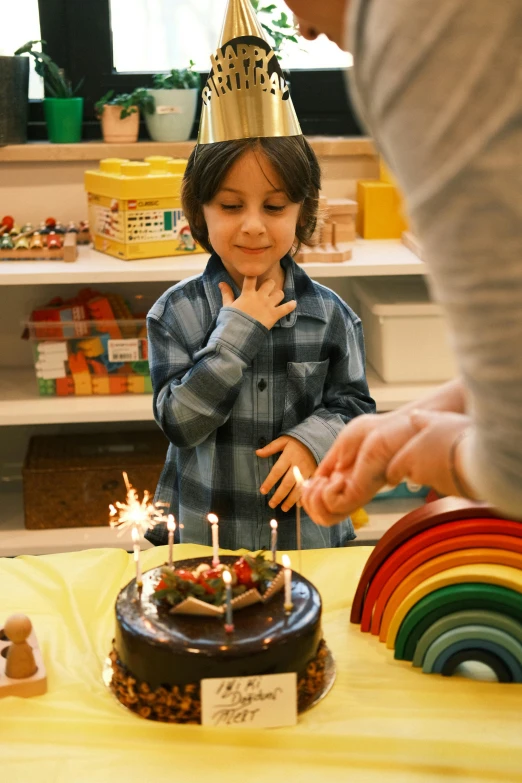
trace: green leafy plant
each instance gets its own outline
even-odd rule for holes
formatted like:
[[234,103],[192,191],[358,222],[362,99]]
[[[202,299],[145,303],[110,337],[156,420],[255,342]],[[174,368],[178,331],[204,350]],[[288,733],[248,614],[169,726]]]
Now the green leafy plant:
[[276,4],[262,5],[261,0],[250,0],[257,14],[264,15],[266,21],[262,21],[263,17],[261,15],[260,22],[262,27],[268,34],[272,40],[274,53],[281,60],[282,51],[288,43],[298,44],[297,29],[293,22],[290,22],[287,14],[283,12],[279,13]]
[[105,105],[121,106],[120,119],[124,119],[139,110],[148,113],[153,113],[154,109],[154,100],[146,88],[139,87],[135,89],[131,94],[127,93],[115,94],[115,90],[110,90],[95,103],[95,110],[98,117],[102,117]]
[[153,77],[153,89],[199,89],[200,85],[200,75],[193,70],[195,63],[191,60],[188,68],[179,70],[173,69],[168,74],[158,74]]
[[[43,50],[46,41],[40,40],[28,42],[14,52],[15,55],[29,54],[35,59],[35,72],[42,77],[44,81],[46,92],[52,97],[64,99],[74,97],[83,83],[83,77],[73,90],[71,82],[66,76],[64,69],[60,68],[54,62]],[[41,51],[35,50],[32,47],[40,43]]]

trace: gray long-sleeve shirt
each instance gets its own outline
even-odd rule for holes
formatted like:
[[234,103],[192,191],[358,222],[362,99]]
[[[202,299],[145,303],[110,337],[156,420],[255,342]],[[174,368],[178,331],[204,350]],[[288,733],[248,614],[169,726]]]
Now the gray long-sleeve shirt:
[[454,348],[469,393],[474,425],[463,459],[467,477],[480,496],[507,514],[522,517],[522,0],[352,0],[349,16],[349,46],[355,61],[350,78],[353,98],[378,147],[394,172],[404,193],[413,227],[421,240],[431,276],[433,294],[444,306],[452,329]]

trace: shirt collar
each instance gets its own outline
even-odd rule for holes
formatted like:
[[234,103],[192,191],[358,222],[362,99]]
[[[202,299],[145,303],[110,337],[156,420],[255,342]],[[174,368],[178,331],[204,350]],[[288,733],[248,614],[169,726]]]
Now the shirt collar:
[[[285,296],[284,301],[296,299],[297,303],[296,309],[276,325],[286,329],[294,326],[299,316],[306,316],[327,322],[326,309],[322,298],[317,295],[313,282],[303,269],[288,254],[280,261],[285,272],[285,281],[284,288]],[[226,270],[219,256],[213,252],[203,273],[202,278],[205,291],[211,310],[212,319],[216,317],[222,306],[222,299],[218,284],[223,281],[230,285],[236,297],[240,295],[239,289]]]

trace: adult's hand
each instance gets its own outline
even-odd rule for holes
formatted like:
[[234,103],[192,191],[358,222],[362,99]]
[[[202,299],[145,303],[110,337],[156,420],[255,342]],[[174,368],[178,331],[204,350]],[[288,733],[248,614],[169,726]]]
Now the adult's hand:
[[343,48],[345,37],[345,22],[350,0],[328,0],[322,3],[317,0],[287,0],[287,4],[294,13],[301,35],[308,40],[314,40],[321,33],[327,34],[328,38]]
[[[406,477],[415,460],[415,453],[410,451],[410,463],[392,462],[401,451],[425,426],[420,411],[448,411],[454,414],[464,414],[466,406],[466,395],[461,379],[456,379],[441,386],[432,393],[389,414],[359,416],[350,422],[344,429],[303,491],[303,504],[307,512],[318,524],[327,525],[335,524],[372,499],[378,490],[392,481],[396,483]],[[427,451],[423,456],[428,459],[423,468],[430,474],[421,481],[434,487],[438,480]],[[393,473],[389,476],[389,468],[393,465]],[[441,491],[446,492],[448,488],[445,484]],[[448,431],[452,427],[448,421]],[[455,419],[452,426],[457,427]]]
[[328,526],[338,523],[372,499],[379,489],[388,483],[386,472],[390,463],[399,450],[414,437],[417,431],[408,412],[398,412],[358,416],[345,427],[312,478],[303,489],[302,503],[309,516],[318,524]]

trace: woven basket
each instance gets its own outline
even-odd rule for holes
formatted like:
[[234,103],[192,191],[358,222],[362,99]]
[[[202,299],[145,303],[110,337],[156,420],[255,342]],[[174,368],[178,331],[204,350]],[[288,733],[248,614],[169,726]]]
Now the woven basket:
[[109,504],[125,500],[126,492],[122,471],[126,471],[130,482],[142,498],[144,490],[154,493],[165,459],[168,444],[162,432],[132,432],[71,435],[35,436],[31,438],[23,470],[25,521],[26,528],[38,529],[96,526],[109,525]]

